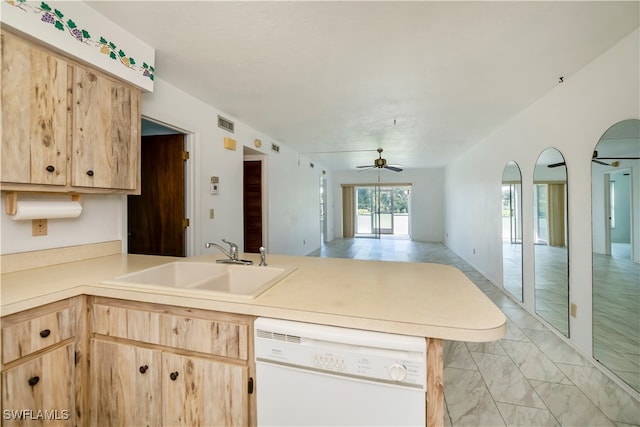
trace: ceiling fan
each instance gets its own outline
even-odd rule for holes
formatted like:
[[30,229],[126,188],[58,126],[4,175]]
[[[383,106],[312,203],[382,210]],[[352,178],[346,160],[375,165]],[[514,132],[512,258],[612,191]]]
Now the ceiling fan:
[[[617,160],[636,160],[640,159],[640,158],[636,157],[598,157],[598,152],[594,150],[592,157],[592,162],[605,166],[618,167],[621,163]],[[566,162],[560,162],[558,163],[550,164],[546,167],[553,168],[566,165]],[[613,162],[607,163],[601,160],[614,160]]]
[[382,147],[377,149],[379,156],[376,160],[375,158],[373,165],[355,166],[358,168],[377,168],[381,169],[384,168],[396,172],[401,172],[403,169],[397,165],[388,165],[386,159],[382,158],[381,154],[383,151]]

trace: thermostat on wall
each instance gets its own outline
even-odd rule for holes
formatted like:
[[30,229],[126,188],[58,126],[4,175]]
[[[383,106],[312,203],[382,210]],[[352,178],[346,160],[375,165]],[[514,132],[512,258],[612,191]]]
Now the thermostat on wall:
[[210,194],[213,195],[218,195],[219,193],[219,177],[213,175],[210,179]]

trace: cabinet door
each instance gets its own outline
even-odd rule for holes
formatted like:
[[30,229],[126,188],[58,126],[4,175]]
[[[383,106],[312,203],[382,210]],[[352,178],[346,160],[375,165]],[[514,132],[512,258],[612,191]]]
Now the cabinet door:
[[140,148],[140,91],[136,89],[108,78],[98,72],[75,66],[73,70],[73,132],[72,141],[73,151],[71,165],[72,169],[71,186],[103,188],[126,190],[136,190],[140,176],[139,156]]
[[163,420],[165,425],[180,426],[208,425],[223,426],[233,426],[248,425],[248,367],[240,366],[192,357],[182,356],[163,352]]
[[3,425],[32,425],[35,419],[42,425],[75,425],[75,383],[74,372],[75,358],[74,343],[46,353],[28,362],[21,364],[2,373],[2,393]]
[[115,343],[92,339],[91,348],[90,388],[91,392],[90,405],[90,425],[131,426],[156,426],[161,425],[160,397],[161,389],[160,383],[161,377],[161,352],[126,344]]
[[65,185],[67,164],[67,113],[68,65],[64,60],[48,54],[42,50],[29,44],[10,34],[2,32],[1,105],[2,110],[1,177],[2,182],[12,183]]

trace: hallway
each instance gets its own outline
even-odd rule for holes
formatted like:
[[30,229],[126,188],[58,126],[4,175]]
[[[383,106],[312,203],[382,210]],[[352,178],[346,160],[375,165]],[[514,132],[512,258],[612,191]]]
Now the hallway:
[[413,262],[431,262],[452,265],[464,272],[507,316],[507,334],[501,341],[489,343],[471,343],[444,341],[444,359],[445,425],[457,426],[613,426],[640,425],[640,402],[608,377],[534,317],[457,255],[441,244],[417,242],[406,239],[336,239],[314,252],[310,256]]

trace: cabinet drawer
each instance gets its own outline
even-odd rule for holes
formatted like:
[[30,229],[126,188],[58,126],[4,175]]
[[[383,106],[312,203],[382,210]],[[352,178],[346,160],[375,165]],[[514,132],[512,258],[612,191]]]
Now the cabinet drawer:
[[2,362],[5,364],[72,337],[75,335],[75,308],[65,301],[61,304],[52,304],[46,307],[46,313],[41,309],[35,309],[2,318]]
[[[187,315],[150,311],[127,307],[97,304],[93,304],[92,309],[92,333],[122,338],[169,347],[244,360],[248,360],[248,335],[249,329],[248,322],[241,321],[239,316],[230,315],[222,313],[201,311]],[[176,311],[185,310],[175,307]]]

